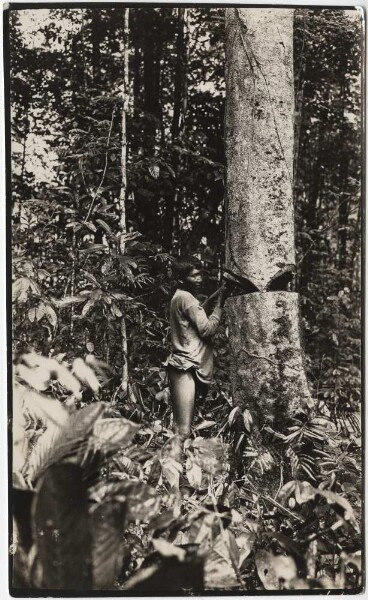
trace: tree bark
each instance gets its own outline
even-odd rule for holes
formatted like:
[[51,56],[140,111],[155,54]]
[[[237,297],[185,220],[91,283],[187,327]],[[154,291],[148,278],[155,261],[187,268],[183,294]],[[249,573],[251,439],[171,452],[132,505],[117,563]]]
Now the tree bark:
[[[124,8],[124,15],[123,53],[124,66],[122,91],[121,126],[121,157],[120,161],[121,167],[120,208],[120,219],[119,223],[120,235],[120,253],[124,255],[125,251],[126,215],[126,201],[127,179],[127,140],[126,119],[129,106],[129,8]],[[122,358],[121,381],[121,388],[123,392],[127,392],[128,386],[128,357],[126,322],[123,316],[121,320],[121,346]]]
[[[237,277],[244,288],[243,294],[228,299],[230,349],[232,353],[232,385],[234,402],[249,409],[257,426],[273,424],[281,428],[292,417],[312,403],[304,370],[299,328],[298,294],[288,291],[288,283],[295,268],[293,189],[293,113],[294,109],[293,76],[293,10],[281,8],[261,8],[247,9],[228,8],[226,12],[226,68],[227,100],[226,121],[227,205],[226,270]],[[255,293],[245,294],[247,288]]]
[[287,292],[261,292],[233,297],[228,303],[229,329],[230,347],[232,352],[231,373],[234,403],[244,408],[248,408],[252,414],[254,423],[259,430],[264,425],[271,425],[278,429],[282,429],[285,423],[285,419],[299,413],[302,406],[310,402],[310,396],[305,372],[299,327],[299,299],[297,293]]
[[226,140],[227,174],[227,224],[226,259],[228,268],[233,272],[248,279],[261,291],[266,290],[273,278],[287,270],[295,270],[293,196],[292,192],[293,176],[293,111],[294,107],[292,50],[293,30],[293,11],[289,9],[227,9],[227,76]]

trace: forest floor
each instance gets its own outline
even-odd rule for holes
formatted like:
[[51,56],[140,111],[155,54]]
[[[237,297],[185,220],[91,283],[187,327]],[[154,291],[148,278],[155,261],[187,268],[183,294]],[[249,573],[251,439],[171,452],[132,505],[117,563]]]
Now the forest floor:
[[[131,390],[124,402],[102,402],[93,400],[81,406],[81,382],[96,392],[99,381],[92,367],[77,358],[72,370],[54,360],[28,354],[15,366],[16,384],[14,402],[14,476],[13,584],[15,588],[129,590],[148,593],[218,591],[322,589],[359,589],[361,585],[361,561],[359,517],[359,496],[356,492],[358,462],[342,475],[337,473],[336,463],[329,476],[299,475],[287,466],[287,460],[295,461],[297,447],[285,438],[265,444],[255,438],[249,417],[222,395],[212,392],[197,412],[192,436],[183,443],[171,430],[167,391],[164,387],[152,412]],[[321,445],[333,432],[327,418],[312,417],[289,432],[293,440],[308,436]],[[40,391],[62,386],[71,392],[68,401],[60,402]],[[279,484],[275,494],[267,484],[269,473],[278,478]],[[339,454],[340,465],[355,454],[350,446],[349,453]],[[324,462],[332,461],[331,456],[319,449]],[[336,446],[338,436],[335,430],[333,439]],[[355,448],[356,461],[360,451]]]

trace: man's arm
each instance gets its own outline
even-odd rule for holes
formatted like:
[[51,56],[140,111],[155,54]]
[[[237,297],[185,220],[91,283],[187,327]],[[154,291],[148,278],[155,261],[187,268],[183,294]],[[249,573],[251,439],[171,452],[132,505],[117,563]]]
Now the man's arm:
[[231,290],[231,285],[230,287],[227,281],[224,285],[223,285],[218,289],[204,301],[201,305],[205,310],[207,314],[211,304],[221,295],[222,297],[222,307]]
[[208,313],[210,307],[218,296],[221,290],[221,288],[220,288],[217,290],[204,301],[201,305],[208,315]]
[[190,321],[194,324],[201,338],[203,339],[212,337],[217,329],[219,324],[222,313],[222,309],[220,307],[216,306],[209,318],[206,314],[202,306],[198,305],[191,305],[186,311],[186,315]]
[[211,315],[207,317],[204,307],[197,304],[193,305],[186,309],[185,313],[188,318],[196,327],[201,337],[205,339],[213,336],[217,329],[222,315],[222,309],[228,294],[227,290],[224,285],[212,296],[217,296],[215,307]]

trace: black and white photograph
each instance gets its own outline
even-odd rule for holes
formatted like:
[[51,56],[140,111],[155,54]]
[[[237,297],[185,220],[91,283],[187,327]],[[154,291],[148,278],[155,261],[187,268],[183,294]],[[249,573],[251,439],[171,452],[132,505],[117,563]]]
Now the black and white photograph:
[[352,4],[236,4],[108,2],[14,3],[3,6],[6,161],[9,475],[9,592],[12,597],[43,597],[360,594],[364,591],[364,418],[362,381],[365,141],[364,118],[365,10]]

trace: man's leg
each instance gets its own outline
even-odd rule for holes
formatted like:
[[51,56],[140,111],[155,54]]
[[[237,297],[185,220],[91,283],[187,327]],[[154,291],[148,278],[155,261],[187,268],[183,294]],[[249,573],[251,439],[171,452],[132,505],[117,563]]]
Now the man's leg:
[[169,366],[168,371],[170,392],[173,409],[174,420],[176,432],[180,435],[187,437],[190,435],[194,409],[195,393],[196,389],[194,377],[191,371],[183,371]]

